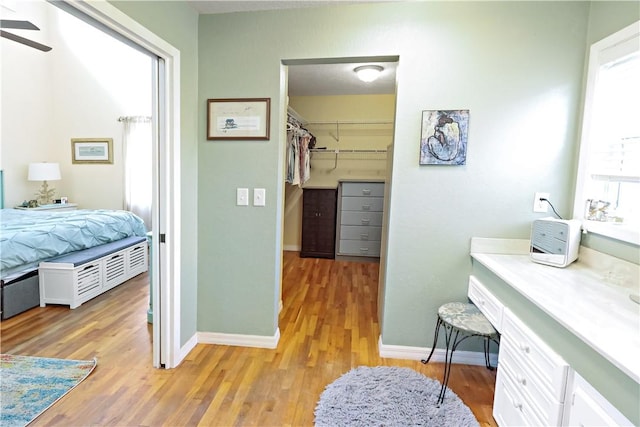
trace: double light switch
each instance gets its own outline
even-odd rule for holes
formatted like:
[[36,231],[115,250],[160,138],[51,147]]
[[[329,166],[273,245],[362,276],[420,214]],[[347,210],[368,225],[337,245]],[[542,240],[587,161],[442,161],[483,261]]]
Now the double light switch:
[[[236,197],[236,206],[249,206],[249,188],[237,188]],[[253,191],[253,206],[266,206],[266,189],[262,188],[255,188]]]

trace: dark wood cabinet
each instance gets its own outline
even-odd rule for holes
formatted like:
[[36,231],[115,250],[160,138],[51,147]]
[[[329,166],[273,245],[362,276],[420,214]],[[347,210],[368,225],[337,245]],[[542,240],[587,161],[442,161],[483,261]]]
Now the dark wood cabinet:
[[336,215],[337,195],[337,189],[303,189],[303,196],[302,240],[300,257],[335,258]]

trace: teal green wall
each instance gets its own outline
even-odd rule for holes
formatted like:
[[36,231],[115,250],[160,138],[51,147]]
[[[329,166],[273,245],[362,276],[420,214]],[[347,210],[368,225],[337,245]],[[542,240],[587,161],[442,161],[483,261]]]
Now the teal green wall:
[[109,1],[116,7],[176,48],[180,50],[180,100],[181,139],[180,144],[181,170],[180,174],[181,182],[182,215],[181,222],[182,232],[180,236],[168,236],[168,238],[178,238],[182,241],[180,259],[181,269],[180,345],[183,345],[196,334],[197,278],[197,237],[198,233],[197,212],[197,202],[198,168],[197,160],[198,116],[197,91],[198,71],[198,13],[183,1],[161,1],[157,2],[139,1]]
[[[277,326],[278,287],[280,279],[280,231],[282,204],[284,130],[279,115],[286,108],[281,102],[280,61],[290,59],[399,55],[396,123],[382,336],[384,345],[428,346],[435,323],[437,307],[446,301],[465,300],[469,270],[469,243],[471,236],[528,238],[530,222],[541,215],[532,213],[532,199],[535,191],[548,191],[558,211],[568,216],[572,203],[572,177],[589,8],[582,2],[398,2],[369,5],[344,5],[319,8],[201,16],[199,27],[199,242],[198,331],[273,335]],[[270,97],[272,101],[271,140],[266,142],[205,141],[206,98]],[[470,108],[470,138],[466,167],[418,166],[421,111],[428,109],[455,109]],[[267,188],[267,207],[235,207],[235,188]]]
[[[182,185],[182,344],[197,331],[272,336],[277,328],[280,274],[284,141],[281,60],[294,59],[399,55],[396,124],[386,269],[383,320],[383,343],[388,345],[429,346],[437,307],[445,301],[464,300],[471,264],[468,254],[470,237],[528,238],[530,221],[541,216],[530,211],[534,191],[547,191],[560,214],[570,216],[586,48],[587,44],[637,19],[636,2],[541,2],[403,2],[199,16],[183,2],[126,2],[111,2],[181,51]],[[454,167],[418,166],[421,110],[462,108],[471,109],[467,166]],[[270,97],[272,102],[270,141],[206,141],[206,98]],[[235,189],[265,187],[267,207],[235,207]]]

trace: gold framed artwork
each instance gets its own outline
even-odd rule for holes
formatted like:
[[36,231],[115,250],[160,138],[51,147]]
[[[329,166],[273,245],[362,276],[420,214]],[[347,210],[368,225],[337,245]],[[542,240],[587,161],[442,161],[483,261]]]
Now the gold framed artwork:
[[270,134],[270,98],[242,98],[238,99],[207,99],[207,140],[269,140]]
[[113,164],[113,142],[112,138],[71,138],[72,158],[72,164]]

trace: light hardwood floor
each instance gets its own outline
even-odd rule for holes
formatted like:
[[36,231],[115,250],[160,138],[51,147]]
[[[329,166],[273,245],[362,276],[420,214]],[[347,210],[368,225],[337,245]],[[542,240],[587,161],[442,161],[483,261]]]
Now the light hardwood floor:
[[[151,329],[146,322],[148,287],[145,273],[73,310],[60,306],[38,307],[1,323],[1,351],[5,353],[79,359],[98,358],[98,367],[86,380],[37,419],[32,425],[117,425],[312,426],[314,408],[324,387],[350,369],[361,365],[409,367],[430,377],[441,379],[442,364],[423,365],[418,361],[382,358],[378,356],[377,286],[378,264],[299,258],[297,253],[285,251],[283,263],[283,309],[280,315],[281,336],[278,348],[274,350],[198,344],[177,369],[161,370],[151,368]],[[495,426],[491,412],[496,372],[477,366],[454,365],[449,386],[472,410],[481,425]]]

